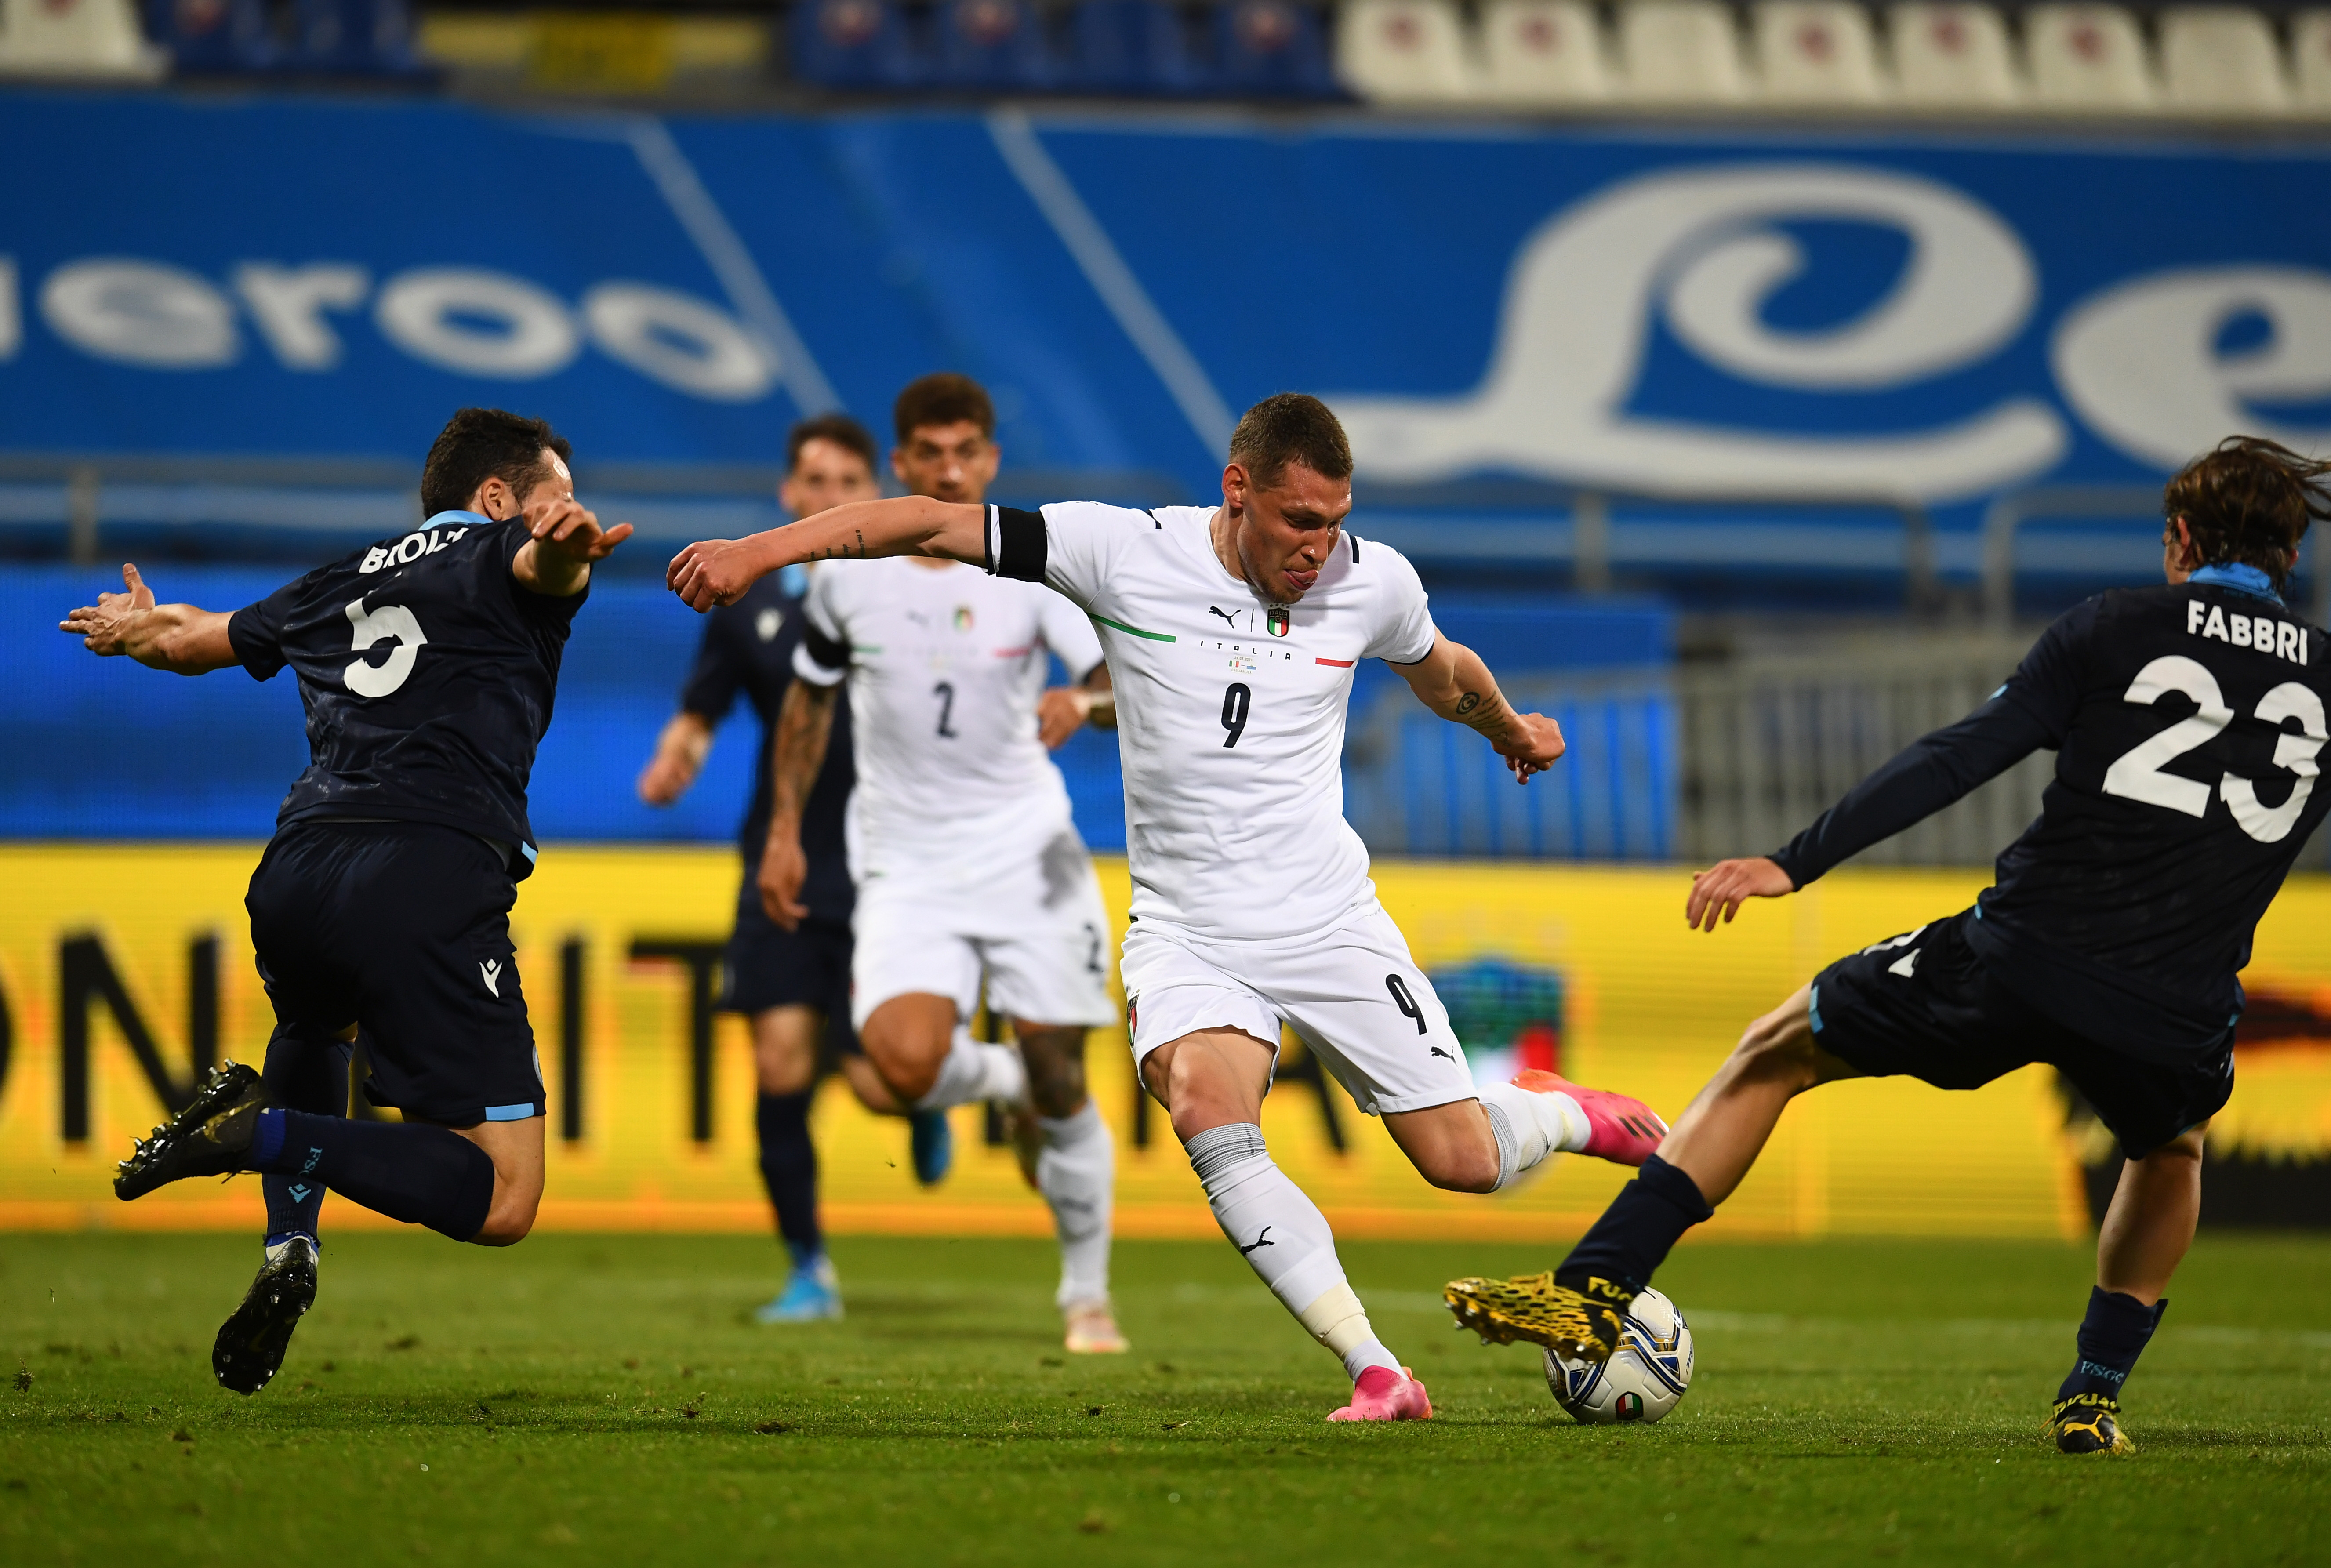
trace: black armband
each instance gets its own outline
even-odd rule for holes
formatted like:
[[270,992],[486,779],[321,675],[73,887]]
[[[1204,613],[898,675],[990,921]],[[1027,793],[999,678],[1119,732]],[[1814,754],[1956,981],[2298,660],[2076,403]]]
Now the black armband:
[[1041,584],[1044,581],[1048,548],[1046,525],[1041,511],[989,506],[984,565],[989,575]]
[[824,669],[834,670],[847,670],[850,660],[848,645],[824,635],[814,623],[804,618],[803,627],[801,647],[812,661]]

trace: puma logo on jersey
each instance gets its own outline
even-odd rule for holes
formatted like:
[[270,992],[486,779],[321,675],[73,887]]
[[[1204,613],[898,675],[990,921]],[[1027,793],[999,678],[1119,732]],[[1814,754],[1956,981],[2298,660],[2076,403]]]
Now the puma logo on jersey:
[[2308,629],[2267,615],[2253,616],[2238,611],[2227,615],[2222,606],[2195,599],[2187,603],[2187,633],[2273,655],[2303,666],[2309,662]]
[[481,977],[490,993],[499,998],[499,979],[502,970],[500,961],[486,961],[480,964]]
[[1453,1061],[1455,1060],[1451,1054],[1436,1046],[1429,1047],[1429,1055],[1438,1057]]
[[1235,628],[1237,624],[1237,616],[1233,613],[1210,604],[1209,609],[1211,613],[1222,619],[1228,624]]

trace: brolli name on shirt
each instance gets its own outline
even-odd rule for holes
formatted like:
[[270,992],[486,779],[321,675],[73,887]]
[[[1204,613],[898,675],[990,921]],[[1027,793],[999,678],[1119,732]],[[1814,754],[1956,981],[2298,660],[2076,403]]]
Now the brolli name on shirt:
[[2187,632],[2228,642],[2232,646],[2251,648],[2305,666],[2309,660],[2307,628],[2269,616],[2247,614],[2238,611],[2229,616],[2221,606],[2197,599],[2188,602]]

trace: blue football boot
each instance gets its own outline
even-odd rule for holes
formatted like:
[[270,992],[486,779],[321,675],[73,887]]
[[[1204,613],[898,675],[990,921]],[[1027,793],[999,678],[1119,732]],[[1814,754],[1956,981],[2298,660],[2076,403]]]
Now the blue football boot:
[[756,1309],[755,1319],[761,1324],[795,1323],[841,1319],[844,1314],[836,1273],[829,1257],[823,1253],[794,1268],[783,1290],[771,1301]]
[[909,1115],[911,1163],[917,1180],[926,1187],[936,1185],[946,1176],[952,1164],[952,1132],[947,1113],[943,1111],[928,1111]]

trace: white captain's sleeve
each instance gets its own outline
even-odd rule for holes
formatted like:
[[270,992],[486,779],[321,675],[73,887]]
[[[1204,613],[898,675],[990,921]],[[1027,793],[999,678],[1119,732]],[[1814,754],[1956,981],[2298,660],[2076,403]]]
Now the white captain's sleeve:
[[809,591],[804,600],[803,635],[791,659],[794,675],[817,687],[831,687],[842,681],[848,673],[850,656],[844,619],[837,603],[841,572],[849,563],[829,562],[812,567]]
[[1060,658],[1072,683],[1080,682],[1104,661],[1103,649],[1088,616],[1061,594],[1046,589],[1039,589],[1038,617],[1044,644]]
[[1154,527],[1156,521],[1146,512],[1089,501],[1049,502],[1038,512],[995,506],[989,507],[986,566],[991,575],[1044,584],[1065,595],[1078,607],[1089,611],[1104,595],[1117,556],[1135,527]]
[[1428,597],[1414,567],[1401,553],[1377,542],[1356,541],[1364,570],[1370,572],[1374,590],[1369,598],[1369,637],[1362,656],[1403,664],[1418,663],[1430,653],[1438,634],[1430,613]]

